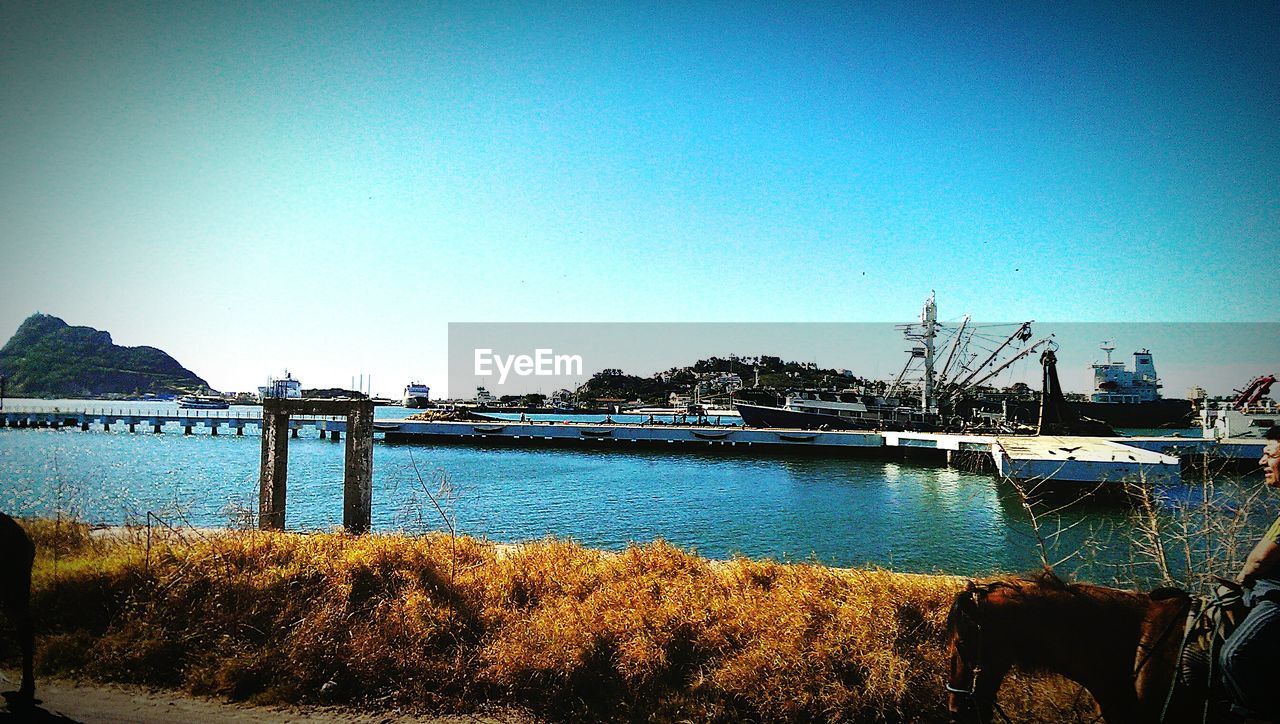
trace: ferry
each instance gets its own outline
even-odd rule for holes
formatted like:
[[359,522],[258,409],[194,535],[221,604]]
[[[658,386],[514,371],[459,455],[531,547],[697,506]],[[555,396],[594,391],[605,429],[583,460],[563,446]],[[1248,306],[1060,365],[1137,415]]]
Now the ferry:
[[228,409],[230,405],[228,401],[221,397],[209,395],[185,395],[177,399],[177,405],[179,409]]
[[429,396],[430,388],[426,385],[419,382],[412,382],[405,387],[402,402],[403,407],[414,409],[422,409],[436,406],[430,400]]
[[284,378],[278,379],[269,377],[267,385],[258,387],[259,401],[269,398],[292,399],[302,399],[302,390],[300,382],[294,378],[286,369]]

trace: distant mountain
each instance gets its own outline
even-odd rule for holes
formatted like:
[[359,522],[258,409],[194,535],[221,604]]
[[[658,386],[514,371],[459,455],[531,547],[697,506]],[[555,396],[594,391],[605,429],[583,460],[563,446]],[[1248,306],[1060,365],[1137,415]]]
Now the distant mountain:
[[6,393],[10,396],[55,397],[92,397],[139,394],[172,394],[208,389],[207,382],[182,366],[167,353],[150,346],[126,347],[115,345],[108,332],[82,326],[70,326],[57,317],[36,313],[25,320],[14,335],[0,351],[0,372],[7,376]]

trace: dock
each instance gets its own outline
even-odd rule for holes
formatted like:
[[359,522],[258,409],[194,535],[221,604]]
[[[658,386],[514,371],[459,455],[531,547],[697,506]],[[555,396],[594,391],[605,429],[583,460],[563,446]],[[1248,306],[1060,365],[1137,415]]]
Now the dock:
[[1128,480],[1160,484],[1180,481],[1182,465],[1180,457],[1135,446],[1110,438],[1063,436],[1003,436],[996,438],[993,453],[998,472],[1003,477],[1019,480],[1048,480],[1077,483],[1097,483]]
[[[1116,438],[1049,436],[1002,436],[882,431],[838,431],[679,424],[605,424],[563,421],[456,421],[374,420],[374,439],[389,444],[438,444],[612,450],[646,450],[755,455],[799,455],[906,460],[925,464],[952,465],[1018,480],[1043,480],[1074,484],[1139,480],[1150,483],[1180,482],[1183,468],[1202,459],[1225,460],[1247,465],[1258,459],[1265,441],[1254,438],[1212,439],[1168,437]],[[27,427],[160,433],[177,429],[188,435],[203,427],[213,436],[221,430],[238,435],[262,429],[261,413],[226,410],[190,410],[162,411],[120,408],[92,410],[0,410],[0,427]],[[346,437],[347,420],[341,416],[297,415],[288,420],[289,437],[314,436],[335,441]]]

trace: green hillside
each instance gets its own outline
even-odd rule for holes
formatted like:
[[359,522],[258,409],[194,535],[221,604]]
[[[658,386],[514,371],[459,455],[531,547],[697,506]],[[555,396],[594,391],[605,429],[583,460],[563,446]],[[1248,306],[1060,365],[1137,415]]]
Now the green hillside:
[[12,396],[49,397],[93,397],[141,394],[171,394],[208,389],[207,383],[161,350],[149,346],[127,347],[115,345],[108,332],[82,326],[70,326],[58,317],[37,313],[27,318],[0,352],[0,370],[7,378],[7,395]]

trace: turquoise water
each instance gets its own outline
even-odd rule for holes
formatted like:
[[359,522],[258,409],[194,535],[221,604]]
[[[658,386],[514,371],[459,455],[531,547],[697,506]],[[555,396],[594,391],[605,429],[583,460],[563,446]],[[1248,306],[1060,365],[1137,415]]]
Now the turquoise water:
[[[507,543],[552,535],[611,550],[659,538],[714,558],[742,555],[843,565],[874,564],[905,571],[974,574],[1032,569],[1041,561],[1027,515],[1010,487],[985,474],[891,462],[836,459],[723,457],[700,454],[488,448],[377,443],[374,453],[374,530],[419,532],[447,527],[426,493],[437,495],[442,478],[453,488],[441,502],[459,532]],[[110,524],[145,521],[148,511],[175,525],[220,526],[237,523],[256,508],[260,440],[256,434],[181,435],[175,426],[167,434],[37,429],[0,429],[0,509],[21,515],[72,514],[90,522]],[[298,530],[326,530],[340,526],[344,444],[317,439],[312,431],[290,443],[287,527]],[[1126,504],[1075,505],[1045,522],[1052,529],[1073,524],[1051,555],[1085,546],[1085,555],[1062,565],[1066,571],[1083,566],[1092,578],[1108,578],[1110,566],[1132,559]],[[1243,495],[1258,484],[1249,478],[1219,487]],[[379,408],[380,419],[408,414],[399,408]],[[1188,493],[1170,490],[1175,501]]]

